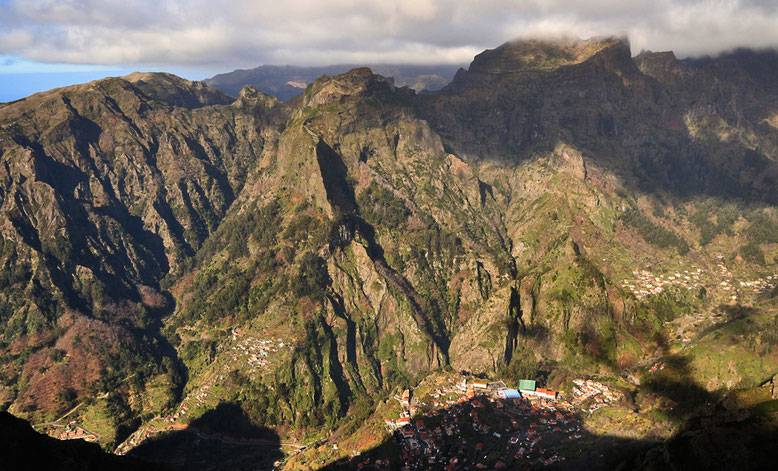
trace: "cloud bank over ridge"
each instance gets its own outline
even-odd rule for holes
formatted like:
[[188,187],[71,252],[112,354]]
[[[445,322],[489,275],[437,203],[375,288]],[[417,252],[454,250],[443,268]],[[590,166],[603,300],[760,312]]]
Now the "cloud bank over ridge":
[[288,0],[280,1],[233,0],[225,3],[201,0],[0,0],[0,54],[37,62],[76,64],[150,64],[223,68],[250,67],[265,63],[309,65],[340,63],[468,63],[476,53],[514,38],[570,34],[583,38],[596,35],[629,34],[633,50],[675,50],[679,56],[710,54],[740,46],[761,48],[778,46],[778,2],[767,0],[593,0],[585,2],[566,0],[394,0],[390,2],[355,0]]

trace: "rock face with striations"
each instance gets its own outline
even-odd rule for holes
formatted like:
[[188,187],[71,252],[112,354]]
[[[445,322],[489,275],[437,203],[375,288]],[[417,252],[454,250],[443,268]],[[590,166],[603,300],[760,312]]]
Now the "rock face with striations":
[[[31,367],[15,371],[13,364],[3,364],[3,376],[28,384],[61,384],[38,391],[19,391],[16,401],[20,408],[56,408],[56,394],[67,386],[82,395],[100,379],[100,368],[126,368],[145,357],[165,357],[160,346],[143,345],[143,337],[153,336],[159,314],[172,307],[158,287],[163,277],[186,271],[188,261],[218,224],[241,189],[250,166],[278,125],[273,100],[236,103],[216,90],[166,74],[135,74],[38,94],[1,108],[0,149],[3,164],[0,170],[0,194],[2,249],[4,267],[2,303],[6,351],[15,354],[32,348]],[[111,334],[98,336],[79,327],[91,319],[101,322]],[[53,364],[47,357],[52,347],[73,353],[69,362]],[[73,343],[56,340],[75,335],[84,341]],[[137,335],[126,329],[139,326],[150,330]],[[137,349],[141,358],[120,350],[123,343],[131,351]]]
[[[747,74],[721,73],[718,67],[695,69],[665,53],[642,53],[633,62],[628,43],[622,39],[595,39],[552,44],[529,42],[508,43],[478,56],[469,71],[461,71],[446,92],[420,98],[419,111],[446,140],[451,149],[472,159],[494,159],[504,162],[515,162],[527,157],[548,152],[560,142],[566,142],[641,187],[661,186],[670,191],[711,191],[733,195],[756,191],[775,201],[775,171],[769,163],[775,144],[775,128],[761,120],[775,105],[773,97],[755,86]],[[721,126],[741,129],[713,145],[711,139],[699,139],[696,134],[721,132]],[[732,172],[730,157],[733,153],[737,162],[754,159],[764,162],[755,167],[743,166]],[[764,136],[763,151],[755,150],[746,135],[758,133]]]
[[[365,68],[318,79],[288,103],[246,86],[235,100],[211,88],[164,74],[137,74],[46,92],[0,108],[0,260],[3,270],[0,310],[3,403],[26,417],[55,418],[88,397],[99,397],[113,414],[114,445],[147,418],[169,411],[208,378],[226,376],[222,400],[241,402],[253,420],[304,430],[343,425],[358,406],[418,381],[431,371],[445,367],[490,374],[567,368],[590,373],[612,373],[646,359],[661,346],[661,327],[676,310],[701,308],[708,301],[703,294],[649,304],[620,284],[636,267],[667,262],[715,266],[724,254],[734,260],[751,221],[772,221],[776,199],[776,98],[768,89],[741,81],[757,72],[719,75],[719,68],[684,63],[665,53],[644,53],[633,59],[625,39],[603,38],[586,41],[514,42],[480,54],[443,92],[420,96]],[[276,369],[260,381],[218,362],[232,336],[245,331],[282,332],[289,346]],[[759,204],[750,221],[729,222],[711,212],[719,196]],[[715,251],[704,247],[698,214],[719,232]]]

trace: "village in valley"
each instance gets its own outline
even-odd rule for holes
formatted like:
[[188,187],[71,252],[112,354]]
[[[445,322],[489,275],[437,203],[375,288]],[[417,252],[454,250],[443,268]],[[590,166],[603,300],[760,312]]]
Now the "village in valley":
[[502,381],[492,382],[460,376],[438,378],[413,390],[407,389],[394,399],[400,403],[399,416],[384,418],[384,426],[391,434],[398,450],[397,463],[392,463],[389,459],[354,456],[343,459],[334,466],[363,469],[442,470],[465,469],[514,469],[555,464],[566,460],[565,450],[578,449],[582,435],[581,412],[590,412],[622,398],[622,393],[594,380],[574,379],[571,399],[566,398],[556,391],[538,387],[535,380],[522,380],[516,388],[509,387]]
[[720,291],[724,301],[738,302],[740,296],[764,294],[775,288],[778,283],[778,274],[745,281],[736,281],[733,273],[726,266],[720,257],[715,271],[709,273],[699,268],[688,270],[679,270],[666,274],[654,274],[648,268],[634,271],[635,280],[626,279],[621,282],[622,286],[634,294],[637,299],[643,300],[652,295],[658,295],[664,293],[668,288],[672,287],[698,291],[703,287],[710,291]]
[[[635,278],[622,280],[621,286],[631,292],[639,300],[643,301],[655,296],[659,296],[668,293],[668,289],[685,290],[697,297],[701,297],[703,292],[714,300],[711,304],[712,309],[700,309],[692,315],[682,316],[668,323],[680,348],[687,348],[699,332],[703,332],[706,326],[727,321],[721,308],[723,306],[751,305],[761,296],[771,293],[778,285],[778,275],[768,275],[750,280],[739,280],[725,265],[723,257],[718,256],[715,269],[707,271],[699,268],[679,269],[663,274],[656,274],[651,271],[649,266],[633,272]],[[662,368],[661,363],[656,363],[649,372],[654,373]],[[674,291],[674,296],[684,292]]]
[[[384,458],[365,458],[353,451],[337,463],[349,468],[390,469],[415,470],[432,469],[495,469],[550,465],[564,461],[568,451],[578,450],[582,434],[581,413],[590,413],[622,398],[623,392],[591,379],[576,379],[572,381],[569,397],[550,389],[539,387],[535,380],[522,380],[514,388],[501,381],[488,381],[467,375],[452,375],[433,374],[414,389],[407,389],[386,404],[393,403],[393,416],[384,418],[384,427],[391,435],[399,453],[391,460]],[[254,381],[262,381],[262,376],[271,370],[275,356],[290,347],[290,342],[281,338],[254,335],[235,329],[228,336],[207,379],[187,394],[174,410],[163,416],[154,417],[131,435],[115,449],[115,454],[123,455],[144,442],[165,432],[187,430],[201,438],[221,440],[231,444],[252,445],[263,440],[224,436],[209,436],[189,424],[205,411],[216,406],[223,398],[222,385],[231,371],[237,369]],[[58,438],[97,440],[97,435],[72,421]],[[287,459],[311,446],[300,445],[287,455]],[[277,467],[283,466],[286,459],[275,463]],[[327,445],[337,450],[336,443]]]
[[[338,439],[320,437],[308,445],[295,441],[295,450],[274,465],[279,468],[298,453],[321,446],[328,450],[333,468],[424,470],[485,469],[537,469],[564,463],[579,455],[589,447],[595,435],[588,421],[598,410],[624,402],[626,389],[613,386],[619,379],[567,378],[558,385],[564,393],[541,387],[535,380],[525,379],[513,385],[449,371],[433,373],[413,389],[405,389],[374,411],[374,418],[382,416],[382,425],[394,450],[391,454],[366,452],[353,447],[339,448]],[[260,335],[234,329],[225,335],[217,356],[199,382],[172,411],[149,420],[116,448],[115,453],[123,455],[147,440],[167,431],[187,430],[202,438],[242,445],[259,443],[263,440],[226,436],[209,436],[191,425],[192,421],[224,400],[223,386],[231,371],[236,370],[252,381],[263,381],[263,376],[272,370],[275,356],[291,347],[291,341],[275,335]],[[710,272],[695,268],[656,275],[648,268],[634,271],[635,280],[624,280],[621,284],[640,300],[661,295],[672,287],[698,292],[702,289],[716,293],[716,298],[732,304],[773,290],[778,283],[778,274],[749,281],[738,281],[720,259],[716,271]],[[707,312],[674,321],[679,349],[692,344],[694,333],[707,323],[722,321],[721,314]],[[99,435],[72,420],[57,438],[99,441]],[[654,375],[665,368],[664,359],[657,356],[636,365]]]

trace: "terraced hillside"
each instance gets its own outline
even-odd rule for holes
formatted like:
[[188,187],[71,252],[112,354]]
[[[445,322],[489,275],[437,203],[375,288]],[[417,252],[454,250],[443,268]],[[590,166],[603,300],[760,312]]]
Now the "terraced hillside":
[[[57,435],[69,421],[96,432],[106,449],[164,458],[164,447],[178,450],[173,465],[185,465],[192,432],[217,444],[202,460],[237,460],[275,457],[276,449],[261,451],[268,440],[283,451],[287,469],[313,469],[390,442],[376,424],[390,397],[442,372],[460,372],[512,383],[528,377],[572,395],[572,379],[606,378],[624,390],[624,404],[584,419],[593,439],[626,434],[622,414],[646,435],[620,437],[639,443],[630,459],[682,431],[735,389],[757,390],[778,372],[775,280],[778,273],[778,214],[776,210],[776,94],[746,67],[732,75],[720,65],[685,63],[666,53],[643,53],[633,59],[625,39],[597,39],[566,43],[518,42],[483,53],[442,92],[419,96],[364,68],[317,80],[291,101],[281,102],[247,86],[235,101],[215,90],[168,75],[141,74],[55,90],[0,107],[0,193],[3,277],[0,311],[3,379],[0,400],[10,411]],[[246,425],[235,431],[225,430],[222,413]]]

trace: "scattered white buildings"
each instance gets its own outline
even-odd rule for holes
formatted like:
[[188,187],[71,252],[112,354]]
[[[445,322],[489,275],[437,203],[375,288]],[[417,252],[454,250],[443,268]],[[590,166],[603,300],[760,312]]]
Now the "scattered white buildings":
[[697,290],[704,286],[712,287],[726,293],[727,298],[737,302],[738,294],[729,294],[736,291],[738,286],[745,291],[760,294],[771,291],[778,283],[778,275],[772,275],[754,280],[735,283],[734,274],[730,272],[720,258],[715,271],[709,273],[699,268],[657,275],[645,269],[633,271],[634,280],[622,279],[621,286],[629,290],[639,299],[645,299],[649,296],[662,294],[668,287],[675,287],[693,290]]
[[622,398],[622,394],[614,392],[607,386],[601,383],[592,380],[574,379],[574,386],[572,391],[574,396],[573,404],[579,406],[584,402],[593,398],[593,403],[588,409],[589,412],[593,412],[609,403],[614,402]]
[[[177,411],[165,417],[156,417],[148,424],[138,430],[116,449],[116,454],[124,454],[147,438],[157,433],[168,430],[178,430],[186,428],[186,424],[181,421],[193,410],[215,403],[214,392],[221,384],[229,372],[237,369],[253,380],[259,379],[258,374],[264,369],[268,368],[272,356],[286,347],[287,343],[281,338],[269,339],[259,338],[244,334],[237,329],[233,329],[230,338],[229,347],[224,349],[221,355],[223,360],[219,369],[213,372],[207,381],[181,401]],[[164,424],[154,425],[158,422],[163,422]]]

